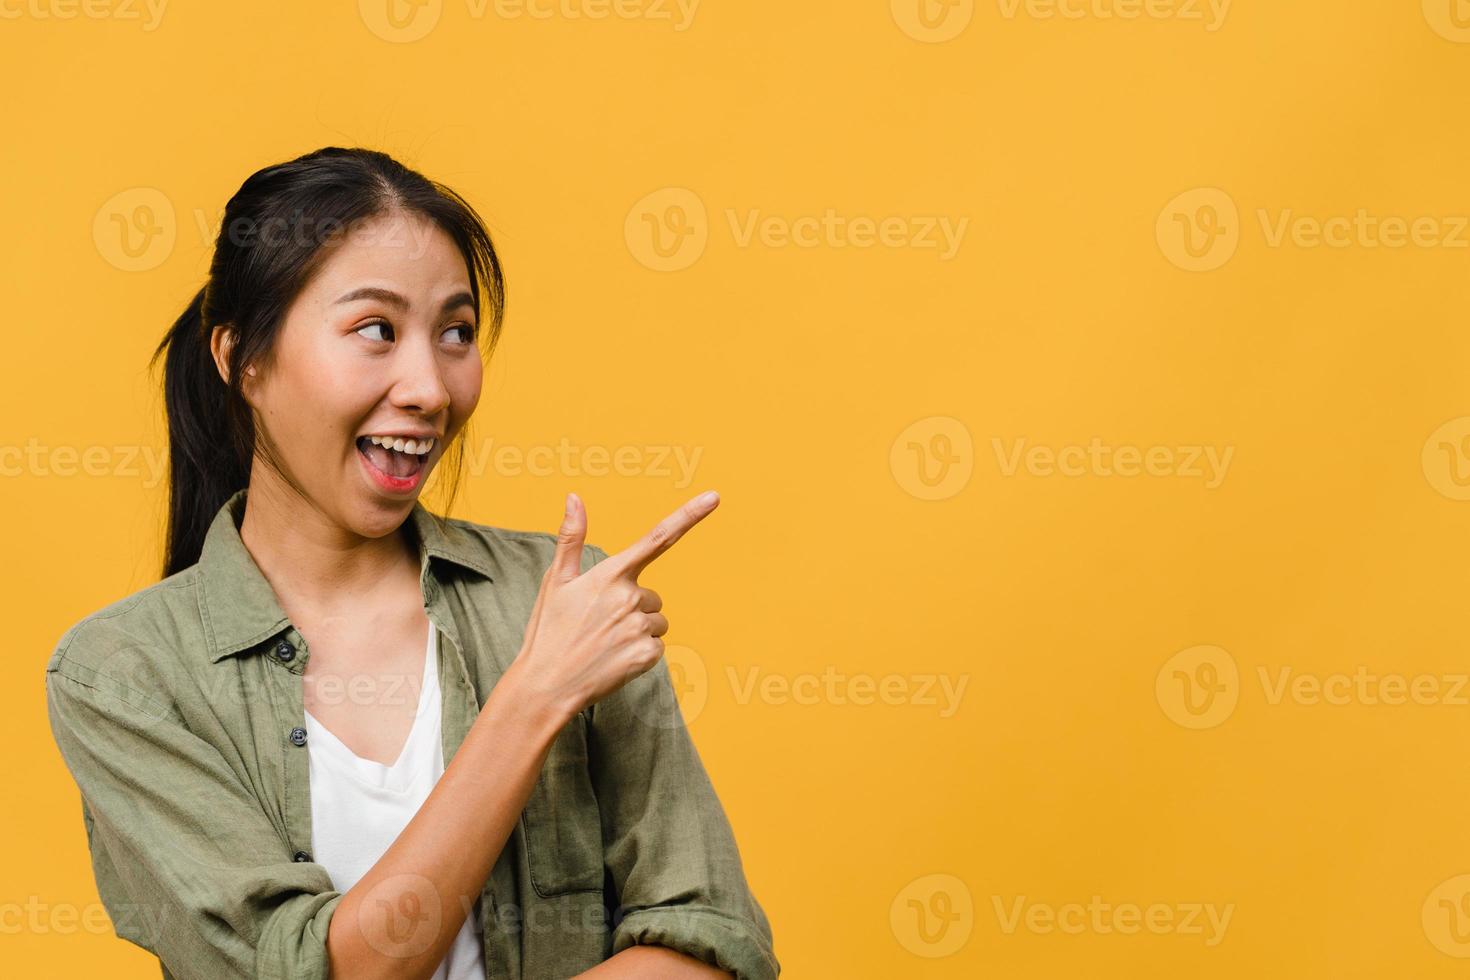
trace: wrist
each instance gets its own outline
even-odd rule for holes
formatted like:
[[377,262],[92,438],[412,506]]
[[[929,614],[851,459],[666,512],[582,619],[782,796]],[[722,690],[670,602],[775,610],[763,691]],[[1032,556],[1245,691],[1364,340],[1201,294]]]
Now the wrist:
[[490,708],[490,701],[496,701],[496,712],[514,715],[533,732],[545,737],[548,744],[572,719],[576,712],[575,708],[545,690],[528,677],[519,656],[502,675],[492,691],[485,708]]

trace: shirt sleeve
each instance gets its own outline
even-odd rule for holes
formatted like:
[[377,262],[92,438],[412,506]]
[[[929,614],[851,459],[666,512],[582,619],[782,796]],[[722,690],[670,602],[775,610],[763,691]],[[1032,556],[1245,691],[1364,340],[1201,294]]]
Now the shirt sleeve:
[[[772,980],[780,974],[768,918],[748,886],[732,829],[682,717],[663,657],[654,666],[590,708],[589,761],[601,813],[605,864],[621,899],[612,934],[612,954],[639,943],[666,946],[733,973],[738,980]],[[604,551],[589,545],[595,563],[608,557]]]
[[45,674],[48,713],[55,743],[78,786],[99,893],[119,935],[160,957],[166,976],[187,980],[239,977],[320,980],[329,976],[326,940],[330,918],[341,899],[322,865],[295,860],[252,792],[236,777],[217,748],[191,732],[166,704],[63,652],[79,628],[74,627],[63,639]]

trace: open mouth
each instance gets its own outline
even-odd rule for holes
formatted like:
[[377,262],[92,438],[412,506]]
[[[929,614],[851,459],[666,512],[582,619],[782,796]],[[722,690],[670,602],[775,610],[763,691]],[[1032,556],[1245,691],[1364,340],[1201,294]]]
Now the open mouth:
[[411,440],[401,440],[388,444],[389,440],[371,436],[361,436],[356,441],[357,450],[364,459],[371,473],[384,488],[392,490],[412,489],[417,483],[424,470],[432,445],[432,440],[426,440],[422,448]]

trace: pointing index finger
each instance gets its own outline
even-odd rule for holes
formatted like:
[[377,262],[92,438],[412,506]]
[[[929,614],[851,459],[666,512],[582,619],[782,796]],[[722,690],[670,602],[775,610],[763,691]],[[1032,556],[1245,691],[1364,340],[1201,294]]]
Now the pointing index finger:
[[624,575],[635,579],[653,561],[665,552],[696,524],[714,510],[720,500],[717,493],[709,491],[691,500],[664,519],[635,543],[600,563],[615,575]]

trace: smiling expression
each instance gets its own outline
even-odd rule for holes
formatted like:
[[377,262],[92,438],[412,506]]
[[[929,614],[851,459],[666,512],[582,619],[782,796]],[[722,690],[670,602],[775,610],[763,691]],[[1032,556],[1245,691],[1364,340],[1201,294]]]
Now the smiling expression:
[[366,220],[329,253],[286,312],[268,371],[247,380],[247,393],[291,474],[321,508],[335,512],[345,524],[362,526],[405,517],[445,449],[465,425],[479,400],[484,368],[477,339],[477,318],[465,258],[446,233],[423,216],[394,212]]

